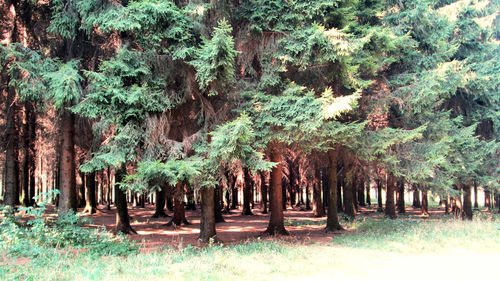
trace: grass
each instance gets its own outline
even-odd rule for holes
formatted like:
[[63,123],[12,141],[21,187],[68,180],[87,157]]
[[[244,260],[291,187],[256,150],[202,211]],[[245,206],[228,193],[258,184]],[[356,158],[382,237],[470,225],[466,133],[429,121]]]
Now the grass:
[[[486,269],[479,274],[487,274],[490,267],[488,263],[500,259],[500,217],[496,215],[483,215],[471,222],[456,221],[447,217],[426,220],[409,217],[393,220],[362,217],[347,226],[351,231],[341,235],[336,235],[331,244],[313,244],[255,240],[237,245],[215,245],[203,248],[189,246],[182,248],[168,248],[149,253],[134,252],[124,256],[95,255],[90,252],[62,251],[54,251],[49,254],[27,259],[20,256],[16,258],[8,258],[4,256],[0,262],[0,280],[167,280],[269,280],[327,278],[337,277],[349,280],[371,278],[390,270],[396,274],[398,270],[409,270],[409,266],[425,262],[425,268],[435,268],[447,278],[455,273],[443,269],[454,267],[459,268],[475,263]],[[317,225],[324,222],[298,222],[290,220],[288,224],[310,223]],[[468,276],[462,272],[456,271],[458,279]],[[437,279],[440,273],[432,278]]]

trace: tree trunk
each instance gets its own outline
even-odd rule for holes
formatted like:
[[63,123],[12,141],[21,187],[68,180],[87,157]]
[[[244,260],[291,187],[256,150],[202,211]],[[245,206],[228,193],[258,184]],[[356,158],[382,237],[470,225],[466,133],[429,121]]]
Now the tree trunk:
[[337,176],[337,208],[338,212],[344,212],[343,204],[343,200],[342,187],[344,184],[344,178],[342,175],[342,173],[338,173]]
[[199,240],[204,243],[215,242],[217,241],[216,235],[215,216],[215,211],[214,213],[215,208],[214,203],[215,197],[214,195],[215,191],[213,187],[205,187],[201,189],[201,210],[200,231]]
[[491,195],[490,191],[484,190],[484,194],[485,198],[484,202],[485,206],[485,211],[490,211],[491,207]]
[[358,202],[359,206],[366,206],[365,199],[365,180],[362,172],[359,176],[357,191],[358,197]]
[[119,187],[118,183],[122,181],[125,176],[126,172],[125,164],[122,164],[122,167],[118,168],[116,171],[114,187],[115,195],[116,217],[115,233],[120,232],[124,234],[136,233],[136,231],[131,227],[128,213],[128,209],[126,195],[124,191]]
[[405,212],[405,200],[404,196],[405,194],[404,182],[401,180],[400,179],[397,183],[397,210],[399,214],[404,214]]
[[328,204],[329,198],[328,199],[329,193],[329,180],[327,168],[323,168],[319,171],[321,171],[321,182],[323,195],[322,202],[323,208],[323,212],[326,213],[326,209]]
[[252,190],[252,181],[248,168],[244,168],[243,170],[244,176],[243,198],[243,204],[242,215],[253,215],[250,204],[251,204]]
[[412,207],[417,208],[421,208],[420,196],[420,192],[415,184],[413,187],[413,202]]
[[377,189],[377,196],[378,206],[377,211],[380,212],[384,212],[382,200],[382,181],[380,179],[376,179]]
[[313,190],[313,213],[315,217],[321,217],[325,216],[325,212],[323,207],[321,195],[321,185],[320,178],[321,180],[320,170],[317,166],[314,171]]
[[370,180],[366,186],[366,202],[369,207],[371,204],[370,188]]
[[91,172],[93,173],[89,173],[85,174],[85,206],[83,213],[92,214],[96,213],[97,211],[96,194],[96,189],[95,178],[96,172]]
[[476,183],[474,183],[474,208],[477,209],[479,208],[478,201],[478,188]]
[[465,216],[466,219],[471,220],[472,220],[473,214],[472,208],[471,193],[471,187],[470,183],[466,183],[463,187],[464,194],[463,195],[463,209]]
[[270,188],[272,195],[270,198],[270,204],[271,212],[269,224],[265,232],[271,235],[277,235],[275,234],[285,235],[289,235],[284,226],[284,220],[282,204],[283,197],[282,196],[282,173],[281,154],[281,150],[279,145],[275,145],[271,147],[270,156],[270,160],[278,164],[271,170]]
[[18,156],[16,153],[16,146],[18,142],[18,134],[15,123],[16,108],[15,104],[15,90],[9,87],[7,90],[6,109],[6,125],[5,138],[6,142],[5,165],[5,175],[4,198],[4,204],[10,206],[15,207],[16,204],[19,197],[18,191],[19,189],[17,177],[18,177],[18,169],[16,168],[16,164]]
[[196,210],[196,204],[195,200],[194,191],[192,188],[189,188],[186,193],[187,201],[186,211],[187,210]]
[[[214,191],[214,209],[215,223],[218,223],[225,222],[222,213],[223,206],[221,204],[221,199],[222,187],[221,185],[217,185]],[[202,200],[203,202],[203,198],[202,196]]]
[[328,188],[329,194],[328,199],[329,199],[327,219],[326,231],[332,231],[339,230],[343,229],[340,224],[338,219],[337,206],[337,153],[333,149],[328,151],[329,160],[329,164],[328,169],[329,177]]
[[265,173],[263,172],[260,173],[261,179],[261,187],[262,205],[262,212],[263,214],[267,214],[268,212],[267,206],[268,196],[267,197],[268,190],[267,186],[265,182]]
[[173,200],[172,196],[168,195],[167,194],[166,201],[167,210],[173,212],[174,210]]
[[76,169],[75,162],[74,135],[74,115],[70,111],[65,109],[62,118],[61,136],[62,140],[61,149],[59,181],[60,185],[60,194],[58,208],[59,213],[65,213],[71,210],[77,211],[76,182],[76,177],[75,173]]
[[[353,194],[352,190],[353,188],[354,174],[350,171],[346,170],[346,176],[345,181],[343,187],[343,197],[344,213],[352,220],[356,219],[355,218],[355,210]],[[348,168],[346,167],[352,168],[347,165],[344,167]]]
[[385,215],[392,219],[394,219],[397,217],[396,214],[394,202],[394,198],[395,190],[397,183],[397,182],[394,176],[390,174],[387,175],[386,205],[385,211]]
[[237,209],[238,203],[238,190],[236,187],[236,183],[237,181],[234,175],[232,175],[231,178],[232,179],[231,184],[231,190],[232,198],[231,209]]
[[174,214],[172,220],[166,225],[169,226],[173,225],[176,226],[180,226],[183,222],[186,226],[190,224],[187,220],[185,216],[185,210],[183,197],[184,191],[184,186],[182,182],[178,182],[176,186],[173,198],[174,198]]
[[421,209],[422,215],[427,216],[429,216],[428,207],[428,197],[427,190],[422,189],[424,190],[420,191],[422,192]]
[[306,208],[304,209],[308,210],[311,210],[310,201],[310,186],[308,182],[305,187],[306,197]]
[[161,190],[156,190],[155,193],[155,200],[156,198],[155,207],[155,212],[152,216],[152,218],[160,218],[169,217],[169,216],[165,211],[165,199],[166,189],[167,187],[165,183],[162,188]]

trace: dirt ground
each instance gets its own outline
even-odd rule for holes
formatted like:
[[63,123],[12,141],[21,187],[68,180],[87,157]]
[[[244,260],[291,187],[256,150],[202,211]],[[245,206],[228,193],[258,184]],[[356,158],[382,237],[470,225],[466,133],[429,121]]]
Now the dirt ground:
[[[218,240],[225,244],[240,243],[258,238],[268,240],[277,239],[309,243],[329,243],[332,238],[332,233],[324,233],[324,225],[319,222],[326,222],[326,217],[314,217],[312,211],[303,211],[298,208],[288,208],[284,213],[285,221],[299,222],[299,226],[285,226],[291,236],[271,237],[261,235],[266,229],[269,219],[269,214],[264,214],[258,209],[253,209],[254,215],[249,216],[241,215],[241,209],[231,210],[230,214],[223,214],[225,222],[217,223],[216,228]],[[165,226],[172,218],[151,218],[155,210],[153,205],[146,205],[146,208],[129,207],[129,213],[131,217],[131,226],[138,232],[128,237],[139,242],[143,251],[149,251],[166,246],[182,247],[190,244],[193,245],[202,246],[198,240],[201,214],[199,208],[195,211],[186,211],[186,217],[191,225],[173,226]],[[115,222],[115,209],[107,210],[105,206],[99,206],[100,213],[86,216],[92,218],[93,222],[90,226],[95,227],[105,226],[109,231],[113,229]],[[358,215],[365,215],[377,217],[382,217],[384,213],[378,213],[374,207],[360,208]],[[420,215],[420,210],[409,207],[406,214]],[[430,210],[431,216],[445,212],[441,208]],[[349,233],[348,229],[334,234]]]

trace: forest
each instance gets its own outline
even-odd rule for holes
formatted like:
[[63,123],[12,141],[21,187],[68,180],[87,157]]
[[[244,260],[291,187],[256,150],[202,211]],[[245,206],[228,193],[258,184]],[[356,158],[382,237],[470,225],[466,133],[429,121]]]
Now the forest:
[[[371,268],[346,255],[377,256],[419,262],[417,253],[462,249],[483,268],[500,253],[500,2],[496,0],[50,0],[0,0],[0,148],[0,280],[111,280],[171,277],[182,280],[278,279],[290,276],[309,278],[358,278],[386,274],[390,265]],[[437,259],[471,266],[452,254]],[[264,267],[266,256],[274,257],[272,268]],[[492,279],[486,269],[477,275]],[[452,272],[442,278],[465,276]]]

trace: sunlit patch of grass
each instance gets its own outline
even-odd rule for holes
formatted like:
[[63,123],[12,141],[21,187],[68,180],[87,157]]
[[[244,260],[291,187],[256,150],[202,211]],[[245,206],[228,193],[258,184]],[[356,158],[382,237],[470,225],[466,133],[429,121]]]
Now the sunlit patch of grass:
[[285,226],[326,226],[326,221],[322,220],[305,220],[289,219],[289,218],[285,220]]
[[375,249],[409,253],[433,252],[460,248],[458,249],[481,251],[500,251],[500,220],[494,215],[478,215],[474,221],[466,221],[456,220],[448,216],[435,220],[426,220],[408,217],[403,220],[380,219],[366,218],[359,219],[351,223],[348,228],[355,231],[353,233],[341,234],[333,239],[334,244],[350,247]]

